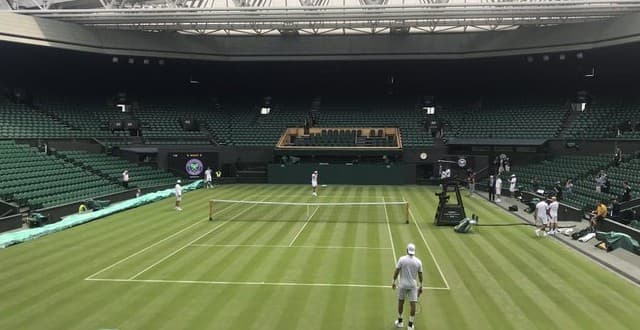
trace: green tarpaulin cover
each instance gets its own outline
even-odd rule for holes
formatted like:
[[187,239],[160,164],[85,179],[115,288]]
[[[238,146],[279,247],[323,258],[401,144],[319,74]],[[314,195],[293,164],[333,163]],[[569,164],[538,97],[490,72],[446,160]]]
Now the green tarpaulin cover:
[[600,241],[604,241],[606,244],[608,252],[614,250],[618,248],[622,248],[632,252],[640,255],[640,244],[634,239],[630,236],[626,234],[617,232],[596,232],[596,239]]
[[[22,230],[20,231],[0,234],[0,248],[4,248],[8,246],[30,240],[75,226],[105,217],[118,212],[150,203],[175,195],[173,188],[167,189],[147,194],[108,206],[93,212],[69,215],[62,220],[58,222],[41,227]],[[194,190],[201,186],[203,180],[199,180],[183,187],[183,193]]]

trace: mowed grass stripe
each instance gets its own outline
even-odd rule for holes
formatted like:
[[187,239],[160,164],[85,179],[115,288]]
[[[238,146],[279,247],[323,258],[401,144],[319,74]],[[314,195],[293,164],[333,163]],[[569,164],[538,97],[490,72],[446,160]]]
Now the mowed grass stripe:
[[[55,240],[48,244],[46,249],[35,249],[42,254],[47,255],[50,261],[55,261],[52,266],[43,268],[37,267],[40,271],[28,271],[15,267],[22,271],[21,277],[24,281],[35,283],[44,279],[50,282],[49,290],[72,287],[77,280],[78,272],[82,270],[73,266],[80,265],[93,265],[95,259],[100,257],[100,254],[82,254],[83,248],[87,240],[92,241],[92,246],[99,245],[102,241],[110,242],[116,239],[117,235],[122,235],[126,230],[107,231],[103,238],[100,231],[93,231],[94,235],[87,237],[79,235],[80,233],[84,235],[89,226],[100,222],[90,224],[51,235],[42,240],[33,241],[14,247],[21,250],[32,245],[42,245],[49,242],[56,236],[64,236],[65,239]],[[26,304],[28,300],[47,301],[52,297],[34,292],[33,297],[29,291],[16,294],[14,290],[20,291],[17,281],[7,281],[8,285],[16,284],[14,288],[4,292],[2,296],[18,296],[11,303],[19,305]],[[29,265],[34,268],[34,264],[43,264],[42,256],[33,260],[25,259],[23,268]],[[59,301],[72,298],[72,296],[56,295]],[[137,227],[136,223],[131,222],[121,227]]]
[[[595,289],[599,287],[603,290],[608,290],[610,283],[613,279],[617,282],[625,286],[624,281],[620,282],[615,274],[608,272],[602,272],[600,266],[585,258],[575,258],[577,254],[549,238],[533,238],[533,229],[527,227],[526,229],[522,228],[516,229],[524,234],[513,236],[513,239],[518,241],[516,247],[521,247],[533,241],[532,251],[535,251],[535,257],[541,262],[537,266],[542,269],[547,269],[554,272],[553,277],[557,280],[550,284],[555,285],[557,290],[561,290],[565,287],[561,284],[572,284],[581,287],[591,287]],[[640,303],[640,296],[633,294],[637,287],[629,283],[625,283],[631,290],[617,290],[599,299],[604,304],[608,304],[621,303],[622,306],[629,306]],[[574,292],[565,292],[564,295],[577,295],[573,298],[582,300],[587,298],[580,291]],[[570,280],[570,283],[560,283]]]
[[[560,249],[547,239],[538,239],[534,238],[530,228],[504,228],[503,233],[498,235],[500,229],[489,230],[485,235],[491,235],[494,251],[491,255],[495,256],[508,255],[511,262],[516,264],[516,269],[523,271],[523,275],[538,281],[537,287],[525,292],[539,292],[541,293],[532,299],[537,302],[541,301],[541,296],[548,297],[552,302],[541,304],[546,307],[545,313],[552,315],[554,321],[560,325],[573,325],[576,319],[582,322],[592,324],[602,323],[610,326],[619,322],[616,317],[601,317],[596,319],[592,318],[593,310],[590,306],[595,302],[604,306],[611,304],[629,305],[618,299],[612,299],[608,295],[601,296],[595,301],[584,295],[579,291],[573,291],[567,292],[566,287],[573,286],[590,288],[581,292],[592,292],[603,283],[602,278],[591,278],[592,274],[603,274],[602,271],[583,273],[576,273],[571,271],[572,265],[570,260],[560,261],[563,256],[570,256],[571,251]],[[581,301],[589,303],[575,304],[571,301]],[[514,216],[504,213],[508,217]],[[604,286],[601,290],[608,290]],[[557,314],[564,314],[564,318]]]

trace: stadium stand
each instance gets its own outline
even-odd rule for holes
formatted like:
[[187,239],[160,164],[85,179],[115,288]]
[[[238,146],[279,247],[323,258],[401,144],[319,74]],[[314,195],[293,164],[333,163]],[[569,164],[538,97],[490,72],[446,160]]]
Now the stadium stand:
[[154,169],[149,166],[145,166],[131,163],[125,160],[115,157],[102,154],[96,154],[83,151],[58,151],[59,156],[76,165],[105,177],[114,182],[120,182],[122,173],[126,168],[130,174],[129,188],[140,187],[142,188],[174,184],[177,178],[170,173],[160,170]]
[[594,99],[592,103],[588,105],[585,111],[578,113],[575,119],[570,122],[566,131],[561,137],[572,139],[592,139],[607,138],[636,139],[640,139],[640,103],[634,96],[617,98],[611,97],[599,97]]
[[123,187],[111,181],[89,171],[57,158],[40,152],[36,148],[25,145],[21,145],[9,140],[1,140],[0,145],[0,153],[3,157],[3,161],[0,165],[0,175],[3,179],[3,184],[0,190],[0,196],[7,201],[13,201],[22,207],[28,206],[33,209],[52,206],[124,191]]
[[451,104],[444,103],[438,112],[440,117],[448,126],[446,131],[448,136],[458,138],[490,138],[513,139],[549,139],[555,137],[560,131],[562,122],[568,114],[568,110],[560,100],[548,99],[543,98],[532,100],[523,97],[518,99],[506,97],[499,99],[491,99],[481,102],[468,101]]

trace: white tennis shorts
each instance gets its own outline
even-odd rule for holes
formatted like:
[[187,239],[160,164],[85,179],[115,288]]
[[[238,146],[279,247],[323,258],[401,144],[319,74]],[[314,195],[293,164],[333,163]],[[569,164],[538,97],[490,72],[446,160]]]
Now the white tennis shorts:
[[546,216],[542,217],[538,216],[537,218],[539,222],[545,225],[547,225],[549,221],[548,217]]
[[408,300],[411,302],[416,302],[418,299],[418,291],[417,287],[409,288],[400,288],[399,286],[398,291],[398,299],[401,300]]
[[317,182],[312,182],[311,186],[312,184],[312,188],[313,186],[314,188],[318,186]]
[[181,196],[176,196],[176,201],[181,201]]
[[555,216],[551,216],[549,220],[551,224],[552,223],[556,223],[558,222],[558,218],[557,215]]

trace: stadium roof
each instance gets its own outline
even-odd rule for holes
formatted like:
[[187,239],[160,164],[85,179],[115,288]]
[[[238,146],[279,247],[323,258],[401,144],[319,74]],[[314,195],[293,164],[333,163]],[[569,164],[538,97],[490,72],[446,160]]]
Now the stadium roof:
[[510,30],[523,26],[544,26],[605,20],[631,13],[640,11],[640,0],[556,0],[542,1],[456,0],[0,0],[0,9],[9,8],[17,13],[71,22],[92,27],[132,30],[155,31],[175,31],[194,34],[251,35],[314,35],[337,34],[383,34],[433,33]]

